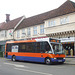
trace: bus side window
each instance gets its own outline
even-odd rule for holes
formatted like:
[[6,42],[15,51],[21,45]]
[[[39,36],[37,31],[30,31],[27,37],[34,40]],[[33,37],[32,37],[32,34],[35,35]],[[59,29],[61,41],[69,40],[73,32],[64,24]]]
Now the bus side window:
[[37,42],[37,47],[36,45],[37,53],[40,53],[40,42]]
[[26,47],[25,51],[28,52],[34,52],[33,47],[34,47],[32,42],[28,43],[26,43]]
[[44,53],[46,53],[50,52],[51,54],[51,48],[49,44],[48,43],[47,41],[46,43],[46,52]]
[[7,44],[6,50],[7,52],[11,52],[11,48],[12,44]]
[[41,53],[45,53],[45,42],[40,42],[40,49]]
[[33,47],[35,53],[40,53],[41,52],[40,47],[40,42],[34,42]]
[[26,47],[25,43],[19,43],[19,50],[17,51],[21,52],[25,52]]
[[38,53],[37,42],[33,42],[33,47],[34,53]]

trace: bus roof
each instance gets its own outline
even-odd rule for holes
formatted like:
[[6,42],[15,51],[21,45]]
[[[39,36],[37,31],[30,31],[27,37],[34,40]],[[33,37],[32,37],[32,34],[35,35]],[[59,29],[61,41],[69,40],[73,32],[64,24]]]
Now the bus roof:
[[36,40],[21,40],[19,41],[8,41],[5,43],[19,43],[30,42],[36,42]]
[[42,38],[38,39],[34,39],[38,42],[39,41],[49,41],[49,38]]
[[31,42],[35,42],[44,41],[51,42],[55,42],[55,40],[58,44],[59,42],[60,44],[59,39],[49,38],[39,38],[41,39],[30,40],[26,40],[14,41],[8,41],[5,43],[18,43]]

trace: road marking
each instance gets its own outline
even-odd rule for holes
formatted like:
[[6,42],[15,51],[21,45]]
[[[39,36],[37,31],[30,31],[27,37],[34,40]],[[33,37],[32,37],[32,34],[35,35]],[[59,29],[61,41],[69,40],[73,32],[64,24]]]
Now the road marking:
[[39,74],[46,75],[54,75],[52,74],[41,72],[30,70],[17,68],[13,68],[17,70],[30,72]]
[[21,67],[24,68],[22,67],[26,68],[30,68],[28,67],[23,65],[19,65],[10,63],[5,63],[3,64],[12,65],[16,67]]

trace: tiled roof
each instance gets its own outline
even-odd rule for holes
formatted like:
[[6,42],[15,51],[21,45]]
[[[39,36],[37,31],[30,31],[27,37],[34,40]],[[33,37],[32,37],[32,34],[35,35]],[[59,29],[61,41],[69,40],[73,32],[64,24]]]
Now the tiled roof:
[[6,24],[4,23],[6,22],[2,22],[1,24],[0,22],[0,31],[2,26],[2,25]]
[[1,24],[0,22],[0,26],[4,24],[6,22],[2,22]]
[[2,30],[14,29],[14,28],[23,17],[24,16],[17,18],[8,22],[4,22],[0,27],[1,31]]
[[60,16],[71,13],[75,12],[75,3],[71,1],[67,1],[58,8],[45,13],[40,14],[38,15],[27,18],[24,19],[21,23],[16,29],[16,30],[21,29],[26,27],[35,26],[33,25],[43,24],[45,22],[43,21],[49,19]]

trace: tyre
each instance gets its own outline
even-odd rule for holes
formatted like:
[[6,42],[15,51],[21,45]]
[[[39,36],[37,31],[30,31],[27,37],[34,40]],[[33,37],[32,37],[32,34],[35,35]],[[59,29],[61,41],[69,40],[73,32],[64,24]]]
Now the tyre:
[[45,60],[45,64],[49,65],[50,63],[51,65],[51,61],[50,58],[46,58]]
[[8,53],[6,53],[6,57],[8,57]]
[[16,57],[14,56],[12,56],[12,61],[16,62],[14,61],[16,61]]

